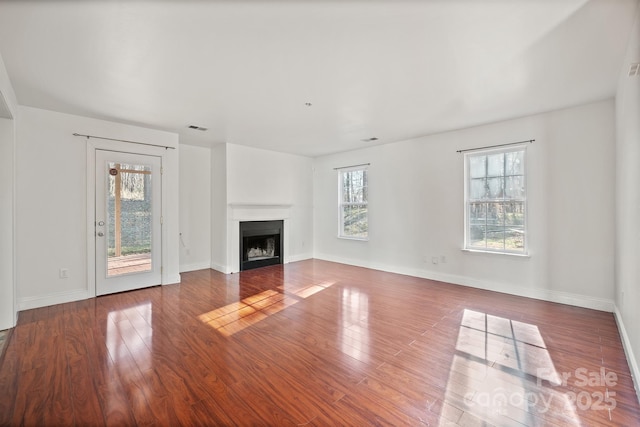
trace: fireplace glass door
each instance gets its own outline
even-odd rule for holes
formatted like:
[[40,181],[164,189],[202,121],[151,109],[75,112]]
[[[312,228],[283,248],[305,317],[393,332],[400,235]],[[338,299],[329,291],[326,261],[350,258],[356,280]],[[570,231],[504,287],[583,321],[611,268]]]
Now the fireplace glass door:
[[283,221],[249,221],[240,223],[240,270],[247,270],[282,263]]

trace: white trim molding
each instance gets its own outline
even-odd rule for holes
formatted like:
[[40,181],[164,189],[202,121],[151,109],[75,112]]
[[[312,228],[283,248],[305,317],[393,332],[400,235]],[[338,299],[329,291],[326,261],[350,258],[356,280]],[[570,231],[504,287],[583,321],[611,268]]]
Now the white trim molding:
[[291,204],[267,204],[245,203],[229,203],[229,220],[246,221],[276,220],[287,219],[290,217]]
[[291,255],[289,255],[288,259],[288,263],[290,263],[307,260],[312,259],[314,258],[312,253],[304,253],[303,254]]
[[206,262],[201,262],[197,263],[193,263],[180,265],[180,273],[194,271],[200,270],[207,269],[211,268],[210,263]]
[[210,268],[221,273],[226,274],[230,274],[233,272],[226,266],[221,264],[215,263],[211,263]]
[[90,292],[86,289],[81,289],[77,290],[73,290],[30,297],[19,298],[17,302],[18,308],[19,311],[66,303],[87,299],[91,297]]
[[155,156],[162,158],[162,184],[161,209],[164,220],[162,225],[161,244],[162,269],[161,278],[161,285],[180,283],[179,266],[176,257],[172,257],[173,252],[178,250],[178,233],[172,233],[174,224],[177,224],[177,210],[170,201],[177,195],[177,169],[176,164],[177,154],[172,152],[177,150],[167,150],[162,148],[146,146],[133,146],[127,142],[107,141],[96,139],[87,140],[86,156],[87,162],[86,170],[87,176],[86,196],[87,206],[86,212],[87,224],[87,281],[88,285],[87,298],[96,297],[95,226],[95,210],[96,150],[103,150]]
[[289,258],[290,246],[289,220],[290,220],[292,205],[283,203],[269,204],[243,203],[229,203],[228,208],[227,235],[228,239],[227,250],[227,257],[229,265],[225,267],[219,266],[213,268],[226,274],[240,271],[239,242],[240,237],[239,224],[243,221],[262,221],[283,220],[283,225],[284,243],[283,264],[290,262]]
[[623,320],[621,313],[616,304],[615,308],[614,315],[619,331],[625,353],[632,377],[634,386],[639,403],[640,401],[640,368],[637,362],[637,359],[633,351]]
[[341,258],[326,254],[315,254],[315,258],[335,262],[416,277],[447,283],[481,289],[552,302],[559,303],[608,312],[614,312],[614,304],[612,300],[563,292],[540,288],[535,289],[520,287],[489,281],[480,280],[464,276],[447,274],[425,270],[400,267],[375,263],[364,263],[356,260]]

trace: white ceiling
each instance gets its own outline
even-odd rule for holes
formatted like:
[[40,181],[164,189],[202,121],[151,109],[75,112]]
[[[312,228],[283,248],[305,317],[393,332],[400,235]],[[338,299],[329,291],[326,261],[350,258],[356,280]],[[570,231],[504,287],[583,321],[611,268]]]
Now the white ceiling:
[[[376,137],[384,143],[547,111],[614,96],[638,0],[441,0],[223,1],[102,1],[0,1],[0,51],[20,104],[178,132],[182,143],[208,145],[225,142],[313,156],[359,148],[375,144],[361,140]],[[208,132],[186,129],[192,124],[209,128]]]

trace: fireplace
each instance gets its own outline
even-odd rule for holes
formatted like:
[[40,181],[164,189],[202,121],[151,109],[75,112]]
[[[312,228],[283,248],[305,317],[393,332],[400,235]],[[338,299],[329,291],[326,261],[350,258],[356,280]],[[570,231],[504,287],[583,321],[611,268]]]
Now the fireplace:
[[283,263],[283,220],[275,220],[273,221],[243,221],[239,223],[240,271],[263,267]]

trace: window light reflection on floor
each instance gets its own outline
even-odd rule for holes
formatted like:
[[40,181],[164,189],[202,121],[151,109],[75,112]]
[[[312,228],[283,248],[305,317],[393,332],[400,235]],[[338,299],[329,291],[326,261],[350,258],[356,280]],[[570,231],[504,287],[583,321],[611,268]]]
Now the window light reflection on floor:
[[105,344],[114,363],[109,365],[110,369],[129,362],[133,356],[140,370],[145,370],[152,366],[153,330],[152,326],[153,307],[151,302],[146,302],[134,306],[110,311],[107,317],[106,327]]
[[441,415],[439,426],[474,424],[481,425],[487,422],[494,424],[538,425],[544,421],[544,413],[549,410],[564,412],[566,425],[578,427],[575,411],[571,409],[566,395],[540,384],[558,385],[562,380],[555,367],[537,326],[472,310],[465,309],[458,331],[455,354],[452,360],[444,402],[451,409]]
[[323,282],[318,284],[294,287],[287,285],[278,287],[277,290],[266,290],[248,297],[241,300],[199,315],[198,319],[212,327],[225,336],[230,336],[269,317],[302,300],[333,285],[336,282]]
[[340,342],[340,350],[349,356],[364,363],[369,363],[370,341],[369,330],[369,302],[368,295],[356,289],[350,288],[344,288],[341,292],[341,321],[342,327],[338,331]]

